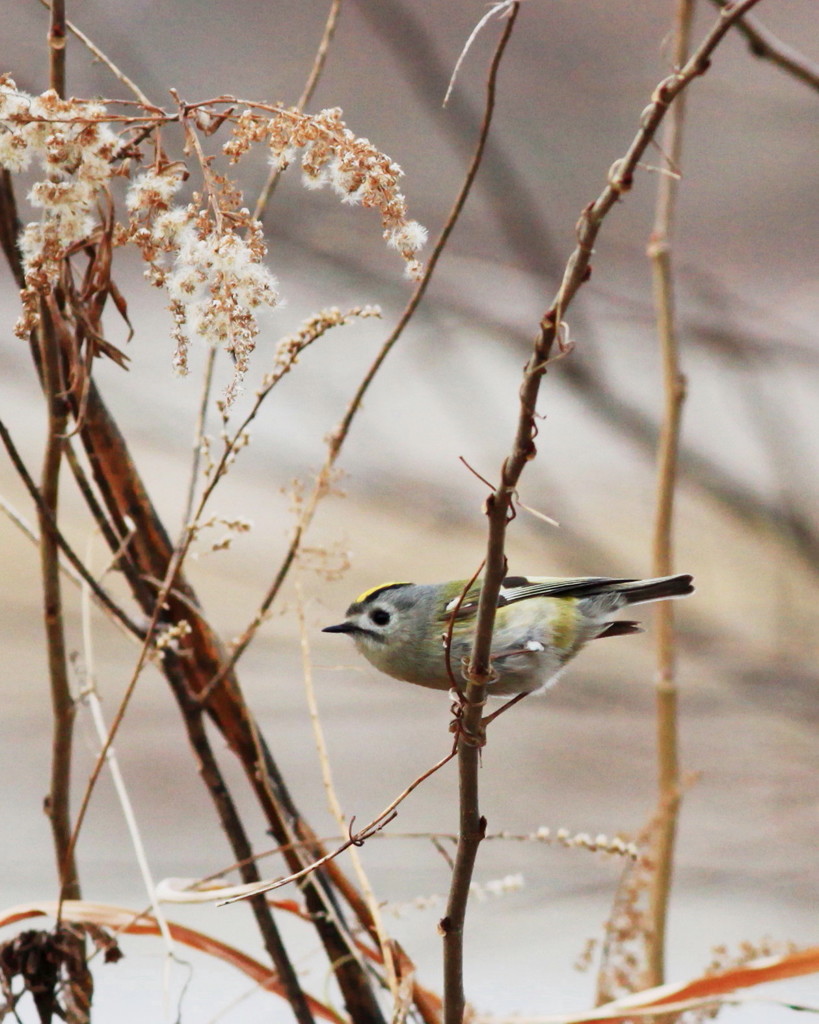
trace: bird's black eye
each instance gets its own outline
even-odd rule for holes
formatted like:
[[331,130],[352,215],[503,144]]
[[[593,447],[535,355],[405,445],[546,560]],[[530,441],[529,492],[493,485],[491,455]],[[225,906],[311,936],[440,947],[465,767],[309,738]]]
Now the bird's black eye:
[[377,607],[370,612],[370,618],[373,623],[379,626],[386,626],[390,621],[391,617],[389,612],[385,608]]

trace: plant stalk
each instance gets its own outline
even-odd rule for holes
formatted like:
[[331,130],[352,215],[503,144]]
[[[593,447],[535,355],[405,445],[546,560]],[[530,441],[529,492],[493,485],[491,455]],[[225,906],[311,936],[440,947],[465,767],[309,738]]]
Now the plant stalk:
[[[677,484],[681,416],[686,384],[680,368],[679,349],[674,306],[674,288],[671,250],[685,109],[683,92],[674,101],[665,123],[661,147],[668,162],[669,173],[660,174],[653,227],[648,252],[651,262],[658,335],[662,358],[664,408],[657,462],[657,492],[653,544],[653,572],[656,577],[673,573],[673,511]],[[656,680],[656,714],[658,770],[658,822],[654,850],[655,867],[650,895],[647,940],[648,985],[657,986],[664,982],[668,908],[672,881],[674,851],[680,802],[677,694],[675,674],[676,642],[672,602],[659,602],[655,608],[657,669]],[[682,68],[687,61],[694,4],[695,0],[675,0],[673,67]]]

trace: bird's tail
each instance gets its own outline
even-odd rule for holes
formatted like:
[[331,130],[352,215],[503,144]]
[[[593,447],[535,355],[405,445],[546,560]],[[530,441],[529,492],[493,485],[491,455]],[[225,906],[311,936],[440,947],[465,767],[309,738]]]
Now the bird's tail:
[[685,596],[692,593],[694,589],[691,574],[680,574],[647,580],[627,581],[618,584],[611,589],[625,598],[625,603],[629,605]]

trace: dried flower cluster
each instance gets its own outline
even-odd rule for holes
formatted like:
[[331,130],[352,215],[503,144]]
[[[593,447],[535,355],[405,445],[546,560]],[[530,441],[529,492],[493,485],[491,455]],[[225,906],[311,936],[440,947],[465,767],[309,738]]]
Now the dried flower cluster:
[[357,137],[344,125],[340,108],[331,108],[309,117],[294,109],[282,109],[268,119],[248,109],[236,120],[233,137],[222,149],[235,163],[252,143],[265,140],[269,149],[271,165],[284,170],[301,150],[302,181],[309,188],[331,187],[344,202],[377,209],[381,213],[384,238],[406,260],[408,277],[418,278],[422,270],[416,255],[426,242],[427,232],[418,222],[407,219],[406,201],[398,186],[403,173],[398,165],[376,149],[367,139]]
[[126,202],[130,212],[129,237],[138,245],[147,264],[146,275],[152,283],[167,290],[174,323],[172,335],[176,343],[174,366],[181,375],[188,371],[188,345],[197,336],[229,352],[234,361],[234,378],[225,397],[229,405],[247,368],[259,329],[258,314],[263,307],[273,308],[277,303],[276,279],[262,261],[267,253],[261,226],[240,203],[241,197],[230,182],[206,169],[207,201],[198,191],[186,207],[168,205],[188,174],[183,165],[171,164],[139,176],[130,186]]
[[36,324],[38,296],[49,292],[58,279],[63,258],[73,247],[89,238],[99,222],[98,208],[108,194],[107,187],[115,166],[115,157],[121,146],[119,139],[104,121],[105,109],[101,103],[79,100],[62,100],[51,89],[36,98],[19,91],[8,74],[0,77],[0,165],[12,173],[22,173],[37,164],[44,177],[33,185],[28,195],[29,204],[39,212],[39,219],[26,225],[20,234],[19,243],[24,265],[26,285],[22,293],[23,313],[16,327],[17,336],[26,337]]
[[[135,244],[147,264],[147,279],[168,292],[176,349],[173,363],[179,373],[187,373],[189,345],[196,337],[228,351],[234,360],[234,377],[224,397],[229,406],[246,372],[259,330],[258,314],[277,305],[276,279],[264,263],[267,251],[260,222],[250,214],[235,183],[214,171],[211,157],[204,154],[199,136],[213,134],[226,119],[233,124],[233,136],[222,148],[233,164],[256,142],[265,141],[275,165],[284,166],[301,150],[304,182],[312,188],[329,183],[344,200],[380,210],[386,241],[405,258],[411,277],[420,274],[417,252],[427,237],[423,227],[407,219],[405,199],[397,187],[402,171],[393,161],[345,127],[337,108],[312,116],[272,107],[246,107],[236,115],[232,106],[220,114],[206,105],[180,106],[177,115],[155,110],[136,116],[113,115],[102,102],[59,98],[52,90],[36,97],[22,93],[8,75],[0,77],[0,166],[17,174],[38,163],[44,175],[27,194],[30,204],[40,215],[22,230],[19,243],[24,260],[23,312],[16,333],[25,338],[37,326],[40,300],[50,296],[70,267],[68,257],[85,247],[90,251],[104,240],[110,247]],[[187,153],[194,155],[203,184],[185,205],[174,203],[190,172],[186,164],[165,158],[159,130],[172,122],[182,123]],[[152,165],[134,177],[126,191],[127,225],[114,222],[110,183],[114,176],[127,176],[141,153],[133,141],[135,132],[151,139],[155,150]],[[298,353],[277,352],[277,371]]]
[[[470,882],[470,894],[479,902],[484,902],[518,892],[525,888],[524,876],[520,872],[481,882],[474,881]],[[403,917],[410,911],[426,910],[440,905],[446,902],[446,897],[441,894],[431,894],[424,896],[417,896],[413,900],[399,903],[389,903],[384,906],[394,917]]]
[[[249,533],[252,529],[253,525],[251,521],[241,517],[228,518],[218,515],[213,515],[206,520],[202,520],[189,527],[190,532],[199,538],[205,530],[220,526],[228,531],[218,539],[209,543],[206,553],[212,553],[225,550],[231,546],[234,536]],[[198,553],[192,552],[191,557],[196,558]]]
[[[570,848],[583,848],[593,852],[600,852],[606,854],[624,856],[636,861],[638,854],[638,849],[635,843],[629,842],[618,836],[610,838],[603,834],[599,834],[594,837],[584,832],[572,834],[567,828],[559,828],[553,833],[551,829],[545,826],[541,826],[534,832],[525,837],[534,841],[548,843],[554,843]],[[500,838],[514,838],[505,833],[500,833]]]
[[156,651],[161,652],[169,649],[175,651],[179,651],[185,638],[191,635],[192,628],[187,620],[180,620],[175,623],[164,628],[157,633],[154,645]]
[[638,838],[639,857],[629,861],[622,875],[605,929],[605,936],[597,985],[597,1000],[607,1002],[650,985],[646,957],[651,924],[649,910],[651,882],[656,870],[656,862],[653,846],[656,837],[657,823],[653,820]]
[[357,318],[363,319],[381,316],[381,309],[376,306],[353,307],[345,313],[335,307],[319,311],[304,322],[297,333],[283,337],[277,344],[274,355],[274,369],[263,378],[259,391],[260,394],[272,387],[297,364],[301,353],[330,329],[348,324]]

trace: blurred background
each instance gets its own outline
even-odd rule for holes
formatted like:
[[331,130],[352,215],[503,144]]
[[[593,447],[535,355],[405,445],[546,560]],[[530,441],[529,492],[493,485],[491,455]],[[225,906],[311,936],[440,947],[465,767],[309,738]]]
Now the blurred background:
[[[670,927],[669,978],[678,981],[705,968],[714,945],[765,939],[816,942],[817,722],[818,481],[817,94],[730,38],[718,49],[711,70],[690,88],[674,259],[682,357],[688,385],[676,520],[676,567],[696,576],[697,595],[679,606],[682,767],[692,776],[683,807]],[[374,382],[345,446],[334,493],[321,504],[300,573],[317,694],[341,803],[363,824],[449,747],[447,697],[378,677],[341,638],[321,635],[358,592],[383,580],[433,581],[472,575],[484,554],[483,486],[458,458],[492,481],[512,440],[521,367],[574,244],[574,224],[629,144],[655,85],[669,72],[670,2],[532,0],[524,4],[502,66],[493,130],[476,186],[416,318]],[[560,522],[558,529],[521,510],[508,534],[511,572],[641,576],[649,573],[661,387],[647,250],[660,155],[656,150],[600,233],[592,274],[567,318],[576,350],[550,368],[541,393],[539,456],[523,475],[521,501]],[[279,565],[292,529],[294,480],[309,490],[329,433],[411,293],[398,258],[383,247],[377,215],[302,188],[295,166],[282,179],[265,216],[269,258],[286,302],[265,320],[239,415],[272,362],[273,345],[319,307],[378,303],[384,318],[336,330],[306,353],[252,426],[253,440],[213,499],[212,512],[253,520],[253,531],[219,554],[202,545],[187,572],[226,642],[242,632]],[[586,650],[547,697],[527,701],[493,726],[481,777],[489,829],[528,832],[540,826],[633,835],[655,805],[651,612],[644,612],[648,633]],[[463,0],[345,0],[323,77],[308,109],[341,106],[348,126],[401,164],[410,213],[437,235],[460,185],[482,118],[486,72],[500,29],[492,22],[471,48],[446,109],[441,102],[458,55],[485,6]],[[160,106],[173,86],[189,102],[222,95],[295,104],[323,29],[327,3],[235,1],[232,5],[84,0],[67,8],[70,17]],[[588,1006],[594,981],[572,966],[606,916],[621,865],[582,852],[496,842],[480,850],[478,881],[522,873],[522,891],[472,906],[469,919],[467,993],[479,1010],[539,1014]],[[56,895],[50,832],[40,808],[48,783],[51,721],[41,623],[37,549],[0,515],[3,570],[0,588],[0,768],[7,834],[0,883],[3,906]],[[172,535],[181,527],[205,353],[193,353],[190,377],[173,377],[169,314],[126,253],[117,276],[135,326],[128,373],[102,361],[94,372]],[[230,860],[162,679],[149,671],[138,689],[116,744],[158,877],[208,875]],[[295,591],[292,586],[239,665],[241,681],[302,811],[320,834],[332,835],[303,690]],[[103,779],[78,849],[86,899],[140,907],[146,903],[113,792]],[[7,271],[1,279],[0,409],[32,471],[38,472],[46,417],[26,346],[13,338],[17,296]],[[361,851],[377,895],[391,905],[447,891],[448,865],[427,841],[376,839]],[[20,88],[36,94],[47,87],[46,10],[30,0],[8,18],[0,55]],[[195,970],[184,1020],[269,1020],[272,1004],[258,994],[217,1016],[244,981]],[[452,832],[456,824],[456,774],[450,767],[405,802],[391,832]],[[131,672],[136,650],[95,613],[93,667],[110,721]],[[387,918],[429,986],[440,988],[438,905]],[[819,62],[813,0],[758,4],[756,14],[781,38]],[[160,1019],[162,952],[144,941],[128,953],[136,1019]],[[259,953],[253,925],[241,907],[170,911],[169,915]],[[72,38],[68,50],[68,94],[125,98],[123,87]],[[62,496],[66,532],[99,570],[107,556],[67,478]],[[36,518],[7,458],[1,458],[0,494],[32,522]],[[267,174],[262,153],[240,164],[239,181],[252,203]],[[81,714],[76,769],[79,787],[93,762],[97,740]],[[724,1011],[726,1021],[789,1021],[786,1010],[748,1005]],[[85,665],[78,596],[67,592],[69,640]],[[819,1005],[819,984],[800,981],[771,992]],[[122,964],[100,988],[100,1011],[122,995]],[[303,969],[325,984],[310,937],[305,938]],[[693,37],[701,40],[717,13],[702,2]],[[123,325],[111,319],[112,341],[125,343]],[[226,360],[218,366],[220,389],[231,376]]]

